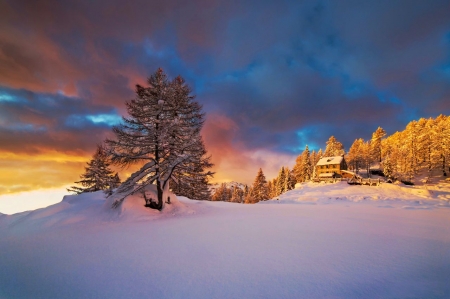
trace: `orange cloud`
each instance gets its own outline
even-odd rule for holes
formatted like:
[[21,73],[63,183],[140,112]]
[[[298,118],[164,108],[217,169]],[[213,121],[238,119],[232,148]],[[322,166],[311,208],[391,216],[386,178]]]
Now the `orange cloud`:
[[231,119],[223,115],[216,113],[210,113],[207,117],[202,133],[208,153],[212,155],[212,162],[215,164],[212,170],[217,172],[211,182],[236,181],[249,184],[253,182],[259,168],[263,169],[267,179],[271,179],[277,175],[280,167],[285,166],[293,167],[295,160],[295,155],[281,154],[262,149],[249,149],[245,147],[243,143],[236,142],[235,137],[239,129],[238,125]]

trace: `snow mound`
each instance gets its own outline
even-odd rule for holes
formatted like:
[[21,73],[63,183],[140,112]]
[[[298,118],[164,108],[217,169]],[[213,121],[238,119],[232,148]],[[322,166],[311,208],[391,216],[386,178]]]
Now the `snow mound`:
[[[128,196],[119,207],[112,209],[111,207],[114,201],[123,196],[121,193],[110,197],[105,201],[104,208],[110,212],[112,218],[129,221],[144,221],[184,214],[192,214],[193,210],[187,205],[179,201],[176,195],[170,191],[164,192],[163,197],[165,204],[164,209],[161,211],[156,210],[145,207],[145,200],[142,191],[139,191],[134,194]],[[145,194],[147,198],[150,198],[156,201],[157,197],[156,185],[150,185],[145,187]],[[170,204],[167,204],[168,198],[170,198]]]
[[[176,196],[170,192],[165,195],[170,196],[171,204],[166,204],[162,211],[155,210],[145,207],[145,201],[141,193],[134,194],[127,197],[119,207],[115,209],[111,208],[112,203],[116,197],[112,196],[107,198],[103,191],[85,193],[77,195],[66,195],[61,202],[45,208],[25,212],[12,215],[0,215],[0,220],[11,228],[19,230],[34,230],[52,227],[79,226],[86,226],[98,225],[107,222],[132,222],[157,219],[165,217],[172,217],[176,215],[189,214],[193,213],[192,209],[184,203],[179,202]],[[146,195],[156,199],[156,186],[146,186]]]

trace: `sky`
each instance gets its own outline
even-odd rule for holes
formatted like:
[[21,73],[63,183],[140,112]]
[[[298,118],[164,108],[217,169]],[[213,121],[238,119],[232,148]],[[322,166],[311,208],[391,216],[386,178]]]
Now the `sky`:
[[79,178],[98,144],[111,135],[111,128],[119,123],[126,112],[124,102],[133,98],[135,84],[141,84],[160,67],[172,78],[182,75],[207,114],[202,134],[214,164],[215,182],[228,181],[251,183],[260,166],[270,180],[282,165],[293,167],[296,156],[308,145],[312,149],[323,148],[332,134],[348,149],[356,138],[369,139],[379,125],[390,134],[403,129],[409,121],[423,117],[435,117],[440,114],[450,115],[450,1],[407,1],[224,1],[208,0],[128,1],[0,0],[0,196],[43,190],[62,190]]

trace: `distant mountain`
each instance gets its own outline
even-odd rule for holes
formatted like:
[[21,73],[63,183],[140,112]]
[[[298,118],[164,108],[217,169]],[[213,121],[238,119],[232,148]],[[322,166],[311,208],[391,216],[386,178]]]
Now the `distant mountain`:
[[[235,186],[243,190],[245,186],[245,184],[232,181],[230,182],[225,182],[227,188],[231,188]],[[216,190],[216,189],[220,187],[222,183],[220,183],[210,184],[209,188],[210,190],[213,195]]]

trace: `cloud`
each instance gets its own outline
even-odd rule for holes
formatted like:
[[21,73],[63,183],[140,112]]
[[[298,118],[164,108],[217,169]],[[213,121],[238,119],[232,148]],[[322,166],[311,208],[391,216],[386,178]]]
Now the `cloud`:
[[379,125],[391,133],[403,128],[410,119],[449,113],[450,22],[447,13],[450,9],[448,1],[314,1],[219,1],[196,0],[188,2],[140,0],[131,4],[121,1],[38,1],[9,0],[0,2],[0,152],[41,157],[54,152],[75,157],[89,157],[97,144],[111,134],[110,128],[126,113],[124,102],[134,97],[134,84],[142,84],[159,67],[163,67],[170,77],[181,75],[193,89],[208,115],[203,134],[216,166],[216,180],[252,180],[259,166],[270,173],[291,160],[308,144],[312,148],[324,147],[329,136],[334,135],[348,148],[356,137],[368,138]]

